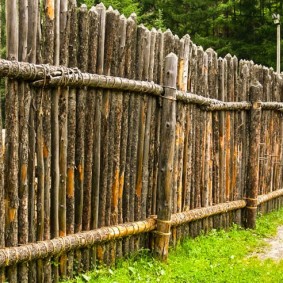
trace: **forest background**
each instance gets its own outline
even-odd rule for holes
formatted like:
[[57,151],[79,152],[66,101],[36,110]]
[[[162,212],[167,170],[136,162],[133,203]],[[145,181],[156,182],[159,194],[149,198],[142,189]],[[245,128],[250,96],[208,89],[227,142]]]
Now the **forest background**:
[[[274,13],[281,15],[283,20],[283,0],[187,0],[103,0],[106,7],[111,6],[128,16],[134,11],[137,15],[138,22],[143,24],[149,28],[154,27],[164,30],[170,28],[172,32],[180,37],[186,34],[190,35],[193,42],[206,48],[212,47],[217,52],[219,56],[224,56],[228,53],[235,55],[240,59],[245,59],[252,60],[256,63],[275,68],[276,62],[276,27],[273,22],[272,15]],[[84,0],[78,0],[78,5],[85,3],[90,7],[102,1]]]

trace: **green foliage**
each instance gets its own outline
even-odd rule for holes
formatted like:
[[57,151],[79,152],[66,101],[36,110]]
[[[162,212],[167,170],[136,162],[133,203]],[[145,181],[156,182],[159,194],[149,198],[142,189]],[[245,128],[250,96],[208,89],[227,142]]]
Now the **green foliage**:
[[[276,57],[276,30],[271,17],[272,13],[279,13],[283,18],[283,1],[276,0],[272,1],[252,0],[169,0],[160,1],[142,0],[140,1],[132,0],[104,0],[105,7],[111,6],[128,16],[133,12],[137,13],[139,23],[143,23],[149,28],[153,27],[164,30],[169,27],[173,32],[181,37],[186,34],[190,35],[192,39],[196,44],[201,45],[205,48],[213,47],[217,52],[222,57],[229,53],[236,56],[241,59],[245,59],[252,60],[256,63],[265,65],[275,67]],[[77,3],[85,3],[89,6],[99,3],[99,1],[87,0],[81,0]]]
[[89,282],[115,282],[119,283],[134,282],[162,282],[166,283],[175,282],[229,282],[233,283],[244,282],[283,282],[283,276],[282,270],[283,266],[283,261],[277,262],[270,260],[261,261],[256,257],[250,254],[262,251],[266,244],[263,238],[273,236],[276,232],[278,225],[283,225],[283,208],[278,212],[274,212],[259,218],[256,230],[245,230],[235,225],[228,231],[221,230],[219,231],[213,230],[207,235],[202,235],[194,239],[187,239],[180,245],[176,249],[172,249],[169,254],[168,264],[161,263],[153,259],[147,251],[143,251],[124,261],[119,261],[115,269],[107,267],[102,267],[73,281],[78,283]]

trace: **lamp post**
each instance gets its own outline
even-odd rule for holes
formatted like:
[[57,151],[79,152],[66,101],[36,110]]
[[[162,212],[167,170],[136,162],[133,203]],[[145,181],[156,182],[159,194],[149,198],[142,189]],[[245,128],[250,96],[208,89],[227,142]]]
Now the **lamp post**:
[[280,71],[280,15],[278,14],[272,14],[272,17],[274,21],[274,23],[277,27],[277,59],[276,70],[279,75]]

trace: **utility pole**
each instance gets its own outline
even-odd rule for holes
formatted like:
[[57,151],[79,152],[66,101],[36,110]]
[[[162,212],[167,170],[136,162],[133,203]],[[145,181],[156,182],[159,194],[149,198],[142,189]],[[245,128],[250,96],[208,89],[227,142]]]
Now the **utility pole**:
[[277,28],[277,59],[276,70],[279,75],[280,71],[280,43],[281,39],[279,38],[281,38],[280,31],[280,15],[278,14],[272,14],[272,17]]

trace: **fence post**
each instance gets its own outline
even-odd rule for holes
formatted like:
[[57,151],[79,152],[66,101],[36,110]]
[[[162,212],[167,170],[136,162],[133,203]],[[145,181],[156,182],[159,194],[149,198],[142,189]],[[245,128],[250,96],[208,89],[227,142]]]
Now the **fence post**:
[[254,229],[256,226],[257,204],[258,191],[259,181],[259,150],[260,142],[261,120],[261,103],[260,99],[262,96],[263,86],[257,81],[253,82],[250,88],[250,99],[252,106],[250,113],[249,122],[249,147],[248,174],[248,178],[246,198],[247,202],[246,211],[246,228]]
[[172,198],[172,179],[175,141],[176,113],[176,91],[177,65],[178,59],[176,55],[171,52],[165,59],[164,87],[165,91],[162,107],[162,111],[160,131],[160,140],[159,163],[158,179],[157,198],[157,227],[155,232],[156,234],[154,252],[155,257],[161,260],[165,261],[167,260],[171,226],[171,218],[172,206],[171,202]]

